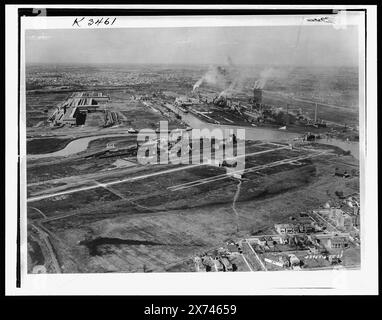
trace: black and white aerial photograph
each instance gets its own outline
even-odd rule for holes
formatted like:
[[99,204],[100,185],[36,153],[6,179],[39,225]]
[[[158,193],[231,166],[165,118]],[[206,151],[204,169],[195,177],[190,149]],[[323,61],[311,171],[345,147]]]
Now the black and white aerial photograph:
[[21,192],[25,191],[25,202],[21,207],[21,246],[21,271],[27,275],[65,274],[204,273],[204,279],[208,279],[208,273],[270,273],[284,277],[301,273],[312,279],[318,271],[361,271],[363,263],[364,201],[365,122],[366,109],[365,44],[364,24],[357,23],[362,14],[341,15],[328,16],[304,15],[253,16],[253,24],[183,24],[161,24],[159,19],[145,25],[124,25],[121,21],[129,21],[129,16],[85,16],[47,17],[49,23],[25,27],[20,39],[20,132],[22,161]]

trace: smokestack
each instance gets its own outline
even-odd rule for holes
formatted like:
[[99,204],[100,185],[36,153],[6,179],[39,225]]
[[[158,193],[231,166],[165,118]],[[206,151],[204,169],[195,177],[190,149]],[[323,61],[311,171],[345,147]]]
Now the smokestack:
[[317,120],[318,106],[316,102],[315,105],[315,114],[314,121],[317,122]]
[[286,124],[289,125],[289,106],[287,103],[286,108]]
[[260,88],[256,88],[255,86],[254,91],[254,104],[261,104],[262,102],[262,90]]

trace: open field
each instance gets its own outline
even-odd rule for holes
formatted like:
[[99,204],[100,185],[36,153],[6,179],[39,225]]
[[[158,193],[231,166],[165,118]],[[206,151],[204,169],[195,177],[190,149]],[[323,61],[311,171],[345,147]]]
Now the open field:
[[[29,218],[40,223],[49,231],[52,244],[56,249],[62,272],[107,272],[120,271],[124,272],[161,271],[185,271],[193,266],[188,257],[214,247],[228,238],[249,235],[314,205],[318,206],[327,197],[327,191],[334,188],[354,190],[351,182],[338,179],[334,184],[332,175],[337,157],[329,156],[334,163],[326,164],[324,158],[316,155],[319,149],[311,151],[282,149],[246,157],[246,169],[251,172],[245,173],[236,205],[239,215],[238,222],[232,210],[232,202],[237,189],[237,181],[226,176],[224,168],[204,166],[186,168],[171,165],[142,167],[138,170],[125,169],[126,178],[119,174],[117,179],[112,176],[99,179],[95,176],[80,187],[64,186],[68,194],[53,196],[49,196],[49,190],[62,187],[49,182],[43,199],[29,202],[28,206],[35,208],[28,210]],[[313,158],[302,161],[297,165],[262,167],[286,159],[293,159],[297,156],[313,156]],[[276,148],[272,145],[255,146],[250,150],[254,153]],[[256,269],[256,263],[248,256],[250,266]],[[281,202],[285,203],[283,208],[276,204]],[[256,173],[257,165],[263,168]],[[125,178],[133,181],[123,182]]]

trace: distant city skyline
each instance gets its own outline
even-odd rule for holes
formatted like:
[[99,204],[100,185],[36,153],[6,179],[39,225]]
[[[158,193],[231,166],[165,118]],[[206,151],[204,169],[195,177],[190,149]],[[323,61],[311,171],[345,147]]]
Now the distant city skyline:
[[235,65],[281,65],[322,67],[329,66],[345,66],[356,67],[358,63],[358,31],[356,26],[349,26],[345,29],[335,29],[331,26],[265,26],[263,27],[215,27],[171,28],[135,28],[113,29],[89,29],[75,30],[71,29],[51,30],[27,30],[25,40],[25,63],[30,64],[48,63],[55,64],[162,64],[227,64],[230,59]]

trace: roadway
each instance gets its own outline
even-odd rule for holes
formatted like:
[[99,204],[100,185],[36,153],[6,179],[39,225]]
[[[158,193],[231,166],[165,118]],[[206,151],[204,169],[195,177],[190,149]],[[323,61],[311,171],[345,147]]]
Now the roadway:
[[[28,203],[55,197],[57,196],[66,195],[89,190],[93,190],[101,187],[106,189],[111,186],[121,184],[127,182],[131,182],[173,173],[202,166],[209,164],[200,163],[202,164],[193,164],[146,174],[102,183],[95,181],[87,181],[80,177],[77,178],[81,184],[86,183],[93,183],[90,185],[82,186],[62,191],[44,194],[36,196],[30,197],[27,200]],[[261,170],[286,164],[292,164],[298,161],[315,157],[328,153],[328,150],[307,155],[289,158],[250,168],[231,172],[227,175],[226,173],[212,177],[197,180],[178,185],[168,187],[169,190],[173,191],[177,191],[229,178],[235,173],[241,174],[245,173],[254,172]],[[291,147],[283,145],[285,146],[272,149],[242,155],[232,158],[235,159],[257,155],[284,149],[288,149]],[[99,179],[99,176],[94,176]]]
[[[96,189],[101,187],[105,188],[113,185],[140,180],[185,170],[206,165],[209,163],[198,163],[155,172],[127,178],[123,179],[118,179],[113,181],[101,183],[97,182],[99,179],[112,176],[120,176],[123,174],[137,172],[145,168],[141,166],[129,167],[129,168],[110,171],[103,173],[95,173],[50,180],[36,183],[28,184],[28,187],[44,184],[57,183],[66,183],[66,185],[54,187],[47,190],[40,191],[34,196],[29,197],[27,200],[28,203],[58,196],[70,194],[83,191]],[[245,158],[243,157],[257,155],[284,149],[289,149],[289,145],[273,144],[279,147],[271,149],[259,151],[230,158],[231,160]],[[196,157],[200,157],[199,153]],[[197,158],[193,158],[194,161]]]
[[52,264],[53,269],[54,267],[55,273],[61,273],[61,269],[59,264],[55,253],[52,245],[49,239],[49,235],[43,230],[42,230],[41,226],[37,226],[36,224],[30,224],[32,228],[34,228],[39,235],[40,238],[44,243],[46,247],[50,257]]
[[[315,157],[329,153],[327,150],[322,152],[308,155],[289,158],[257,166],[242,170],[233,171],[228,174],[223,174],[212,177],[197,180],[173,186],[167,188],[172,191],[177,191],[197,186],[208,183],[214,182],[225,179],[230,178],[233,174],[237,173],[242,175],[246,173],[255,172],[266,169],[282,165],[289,164],[295,164],[295,162]],[[278,148],[281,149],[286,149],[284,148]]]

